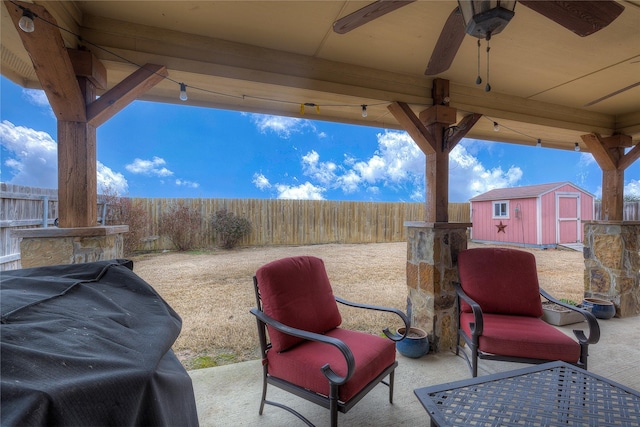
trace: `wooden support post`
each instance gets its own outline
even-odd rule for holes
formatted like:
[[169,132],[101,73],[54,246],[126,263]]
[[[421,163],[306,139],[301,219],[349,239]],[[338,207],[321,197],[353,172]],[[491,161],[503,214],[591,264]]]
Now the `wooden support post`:
[[63,228],[86,227],[96,226],[97,216],[97,175],[96,152],[96,128],[83,122],[58,121],[58,187],[59,209],[59,227]]
[[580,136],[586,145],[603,172],[602,189],[602,220],[609,221],[623,221],[624,193],[624,170],[634,162],[640,155],[640,148],[637,146],[625,154],[625,147],[630,147],[632,143],[631,137],[626,135],[614,135],[607,137],[602,137],[599,134],[593,133]]
[[[55,20],[42,5],[18,1],[5,3],[25,48],[31,57],[36,74],[58,120],[58,168],[59,222],[60,228],[94,227],[97,220],[97,181],[96,128],[125,107],[143,93],[165,78],[168,74],[165,66],[148,64],[134,72],[119,84],[105,93],[96,101],[97,89],[106,89],[106,68],[90,51],[67,49]],[[22,15],[22,8],[30,10],[42,19],[34,32],[26,33],[18,29],[18,22]]]

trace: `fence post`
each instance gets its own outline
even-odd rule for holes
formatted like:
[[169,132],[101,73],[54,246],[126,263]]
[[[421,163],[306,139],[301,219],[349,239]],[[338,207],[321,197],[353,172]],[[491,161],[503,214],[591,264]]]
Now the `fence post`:
[[43,195],[43,204],[44,202],[43,211],[43,221],[42,225],[44,229],[48,227],[48,207],[49,197],[45,195],[44,197]]

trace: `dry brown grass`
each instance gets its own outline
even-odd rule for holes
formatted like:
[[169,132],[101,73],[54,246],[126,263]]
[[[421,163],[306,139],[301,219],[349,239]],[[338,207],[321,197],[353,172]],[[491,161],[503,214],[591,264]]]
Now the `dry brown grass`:
[[[390,306],[405,310],[407,294],[405,276],[406,242],[378,244],[336,244],[294,247],[289,246],[244,248],[232,250],[215,250],[198,253],[165,253],[135,257],[134,271],[154,287],[183,319],[183,330],[173,349],[187,369],[241,361],[259,357],[255,319],[248,311],[256,305],[251,278],[261,265],[280,258],[299,255],[313,255],[323,259],[335,294],[349,300],[372,304]],[[536,255],[541,286],[556,297],[581,301],[583,292],[583,254],[574,251],[526,249]],[[385,325],[394,328],[400,326],[391,315],[341,307],[345,326],[378,334]]]

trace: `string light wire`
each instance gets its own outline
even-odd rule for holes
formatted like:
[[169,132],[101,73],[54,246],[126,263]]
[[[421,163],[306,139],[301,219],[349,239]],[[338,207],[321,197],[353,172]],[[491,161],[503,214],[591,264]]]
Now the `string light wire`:
[[[71,31],[34,13],[29,9],[10,0],[10,3],[19,8],[23,13],[23,15],[27,15],[33,20],[39,20],[71,35],[77,38],[80,43],[89,45],[140,69],[145,69],[150,73],[155,74],[179,86],[180,88],[180,99],[186,100],[186,87],[193,91],[197,91],[215,95],[229,97],[237,99],[251,99],[293,105],[300,105],[300,112],[304,116],[304,107],[307,106],[315,107],[316,113],[320,114],[320,105],[308,102],[304,103],[280,99],[248,95],[247,94],[239,95],[225,93],[187,84],[181,81],[176,80],[167,75],[162,75],[155,71],[147,70],[144,66],[133,61],[128,58],[94,43]],[[374,106],[387,105],[389,102],[380,102],[378,103],[364,104],[360,103],[356,104],[327,104],[322,106],[327,107],[355,107],[359,109],[363,118],[367,116],[367,107]],[[503,128],[531,139],[537,141],[537,146],[541,146],[541,139],[524,133],[515,129],[500,124],[486,115],[481,116],[492,122],[494,127]],[[473,112],[459,110],[465,113],[474,114]]]

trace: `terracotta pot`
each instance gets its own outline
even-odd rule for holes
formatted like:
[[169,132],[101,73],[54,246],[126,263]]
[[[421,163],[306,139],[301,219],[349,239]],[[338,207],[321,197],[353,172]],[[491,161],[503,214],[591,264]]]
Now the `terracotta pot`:
[[[404,339],[396,342],[396,349],[402,356],[413,358],[418,358],[423,356],[429,352],[429,343],[427,333],[420,328],[410,327],[408,334]],[[403,335],[406,328],[402,327],[397,330],[397,334]]]

